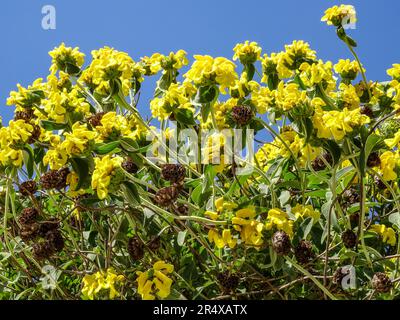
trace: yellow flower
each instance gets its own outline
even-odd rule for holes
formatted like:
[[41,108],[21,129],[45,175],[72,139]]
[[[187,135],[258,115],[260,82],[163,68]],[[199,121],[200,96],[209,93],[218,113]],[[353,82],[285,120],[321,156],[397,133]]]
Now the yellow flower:
[[225,88],[229,88],[235,84],[235,81],[238,77],[235,71],[235,64],[224,57],[220,57],[214,58],[210,56],[194,55],[195,61],[192,65],[190,69],[184,76],[187,80],[192,82],[197,85],[211,85],[215,83],[220,85],[220,89],[221,93],[225,93]]
[[380,170],[379,170],[382,176],[382,177],[385,181],[389,181],[397,179],[397,175],[395,171],[396,168],[399,163],[399,159],[398,154],[395,153],[390,151],[385,151],[380,157]]
[[274,91],[272,91],[267,87],[261,87],[260,85],[260,87],[252,92],[251,99],[252,103],[254,104],[257,109],[257,113],[263,114],[267,112],[274,104],[275,99],[274,95]]
[[295,40],[289,45],[285,45],[285,52],[281,53],[279,59],[278,67],[277,68],[279,73],[282,74],[289,75],[290,70],[295,70],[299,68],[301,64],[305,61],[312,60],[316,60],[316,52],[313,50],[311,50],[308,43],[301,40]]
[[[86,193],[86,191],[82,189],[77,189],[79,179],[78,175],[74,172],[70,172],[67,177],[66,182],[69,187],[68,191],[67,192],[68,196],[72,197],[76,197],[78,196]],[[78,212],[78,217],[79,215],[79,209]]]
[[217,230],[213,229],[210,229],[208,233],[208,238],[211,243],[215,243],[216,247],[222,249],[220,248],[224,248],[227,244],[232,250],[236,245],[237,243],[237,239],[233,238],[230,229],[223,229],[222,234],[219,234]]
[[30,85],[26,89],[19,84],[17,84],[18,91],[11,91],[10,96],[7,100],[6,105],[14,105],[18,107],[29,108],[40,105],[41,101],[45,96],[45,86],[42,82],[43,80],[42,78],[38,78]]
[[101,124],[95,128],[99,134],[97,137],[97,142],[101,142],[108,139],[113,140],[117,138],[121,135],[128,135],[131,133],[127,119],[123,115],[118,115],[115,111],[111,111],[104,114],[102,117],[100,122]]
[[338,99],[341,103],[342,108],[346,108],[350,110],[359,109],[360,103],[360,99],[357,92],[356,88],[350,84],[346,85],[345,83],[341,83],[339,86],[340,91],[330,94],[334,97]]
[[16,150],[7,146],[5,146],[0,149],[0,162],[3,166],[12,165],[16,167],[21,167],[23,163],[23,155],[22,150]]
[[289,220],[288,214],[278,208],[274,208],[269,210],[267,219],[265,225],[266,230],[270,230],[274,228],[278,230],[284,231],[286,233],[291,237],[293,236],[293,221]]
[[45,165],[49,165],[51,170],[58,170],[62,168],[67,162],[68,160],[67,152],[59,147],[56,147],[56,148],[48,150],[43,158],[43,162]]
[[300,72],[300,77],[302,81],[306,86],[311,87],[317,84],[322,84],[324,88],[325,92],[329,92],[336,88],[336,82],[333,77],[332,70],[332,63],[329,61],[325,63],[321,60],[316,63],[311,64],[307,62],[302,63],[299,68]]
[[395,148],[393,147],[397,146],[400,141],[400,130],[395,133],[393,138],[385,139],[384,141],[386,145],[390,148]]
[[97,134],[96,132],[88,130],[86,124],[81,124],[77,122],[72,127],[72,133],[67,132],[65,134],[64,132],[65,140],[61,143],[60,148],[64,150],[68,156],[74,155],[78,155],[84,152],[87,148],[90,142],[94,140]]
[[133,73],[135,69],[135,63],[127,53],[118,51],[107,46],[98,50],[93,50],[92,55],[93,59],[88,69],[83,72],[80,79],[87,83],[89,86],[93,85],[97,93],[104,95],[110,94],[112,89],[111,87],[112,81],[119,80],[122,85],[122,93],[126,96],[128,94],[132,84]]
[[58,123],[66,123],[66,115],[69,113],[80,113],[84,115],[90,115],[90,105],[86,102],[85,98],[80,95],[79,91],[75,88],[69,91],[65,88],[61,91],[54,91],[50,93],[49,98],[43,101],[44,110],[48,113],[48,118],[57,122]]
[[293,72],[286,67],[284,63],[283,58],[285,56],[285,52],[281,52],[279,53],[271,53],[270,56],[264,54],[261,60],[263,72],[263,76],[261,80],[262,82],[267,83],[269,78],[276,78],[281,79],[288,78],[292,76]]
[[[229,128],[229,126],[227,122],[226,121],[229,113],[237,104],[239,99],[231,98],[223,102],[216,102],[213,106],[217,129],[221,130],[225,128]],[[203,121],[203,120],[200,114],[199,113],[199,118],[202,130],[203,129],[211,129],[213,128],[213,124],[212,117],[211,115],[208,116],[206,121]]]
[[320,138],[326,138],[328,139],[333,137],[337,142],[343,139],[347,133],[351,133],[354,128],[370,122],[370,118],[368,116],[361,114],[360,109],[358,108],[354,110],[349,111],[348,108],[345,108],[341,111],[323,111],[321,107],[317,107],[313,116],[312,119],[314,127],[317,129],[317,136]]
[[154,267],[146,272],[139,271],[136,273],[138,276],[136,280],[138,283],[138,292],[141,296],[143,300],[155,300],[155,293],[159,298],[163,299],[167,298],[170,294],[170,290],[172,283],[172,281],[167,275],[172,273],[174,269],[173,265],[165,263],[164,261],[158,261],[152,266]]
[[109,190],[109,186],[117,168],[119,168],[124,158],[118,156],[111,158],[111,155],[107,155],[102,158],[97,158],[99,157],[94,158],[95,164],[95,168],[92,175],[92,180],[91,184],[93,189],[97,191],[98,198],[103,199],[107,197]]
[[[57,73],[57,70],[75,74],[78,73],[79,69],[83,64],[85,55],[79,51],[78,47],[73,48],[71,47],[66,47],[63,42],[59,47],[55,47],[54,50],[50,51],[49,54],[52,58],[52,64],[50,68],[51,74]],[[79,68],[77,70],[70,69],[71,67]]]
[[150,108],[153,116],[159,119],[160,121],[168,119],[168,118],[175,109],[181,108],[188,109],[194,112],[194,109],[190,101],[188,96],[186,96],[185,86],[181,86],[180,83],[172,83],[169,87],[164,93],[162,97],[157,97],[153,99],[150,103]]
[[106,272],[100,271],[94,274],[90,275],[85,275],[82,280],[83,286],[82,291],[81,291],[85,299],[89,299],[91,300],[95,299],[99,292],[104,289],[109,291],[109,299],[113,299],[119,295],[118,291],[115,289],[115,285],[120,283],[124,281],[124,276],[116,274],[112,268],[108,268]]
[[248,207],[236,211],[235,216],[231,220],[233,225],[236,230],[240,232],[241,239],[245,244],[255,246],[260,246],[263,242],[262,236],[262,232],[264,228],[264,224],[254,219],[256,212],[254,207]]
[[288,111],[298,106],[306,104],[308,100],[307,93],[306,91],[300,90],[298,84],[294,83],[285,84],[282,80],[278,86],[277,90],[275,92],[275,100],[278,107],[284,111]]
[[163,57],[160,61],[161,67],[166,70],[173,69],[177,70],[188,64],[189,62],[187,58],[187,54],[186,51],[182,50],[178,50],[176,53],[172,52],[167,56],[163,56]]
[[[342,78],[350,80],[354,80],[357,76],[358,72],[360,72],[360,69],[358,64],[357,61],[350,61],[350,59],[340,59],[337,64],[334,65],[334,69],[336,73],[340,74]],[[362,71],[365,71],[364,67]]]
[[396,236],[395,231],[391,228],[381,224],[375,224],[370,226],[369,230],[375,232],[382,237],[382,241],[392,246],[395,246],[396,242]]
[[247,64],[251,64],[255,62],[260,59],[261,52],[262,48],[258,46],[257,42],[252,42],[246,41],[243,43],[237,43],[233,50],[235,53],[233,57],[234,62],[238,59],[239,59],[241,63],[245,65]]
[[316,210],[315,211],[312,205],[304,205],[298,204],[290,210],[295,215],[296,219],[300,219],[298,218],[304,219],[310,217],[313,219],[314,223],[318,221],[320,218],[320,212]]
[[[351,5],[344,5],[342,4],[339,6],[336,5],[330,8],[329,8],[325,11],[325,15],[321,18],[321,21],[326,21],[328,25],[333,25],[337,27],[342,25],[343,23],[345,24],[349,22],[351,23],[355,23],[356,21],[356,12],[353,6]],[[346,21],[343,20],[346,19]]]
[[393,67],[387,70],[387,74],[393,78],[393,79],[400,80],[400,64],[392,64]]

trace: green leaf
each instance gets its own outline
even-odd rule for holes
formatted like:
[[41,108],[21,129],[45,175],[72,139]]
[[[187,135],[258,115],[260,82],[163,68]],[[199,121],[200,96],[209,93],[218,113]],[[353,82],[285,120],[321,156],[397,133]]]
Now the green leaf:
[[120,142],[121,141],[111,141],[113,142],[96,144],[94,150],[97,154],[101,155],[109,153],[119,146]]
[[68,124],[66,123],[57,123],[53,121],[47,120],[41,120],[41,127],[48,131],[60,130],[63,129],[67,128]]
[[335,141],[331,140],[325,140],[323,143],[325,148],[331,153],[333,160],[333,165],[335,165],[339,162],[341,154],[341,150],[339,146]]
[[219,92],[217,86],[213,85],[211,86],[200,86],[198,90],[195,99],[194,98],[195,103],[200,104],[206,104],[214,102],[217,98],[219,94]]
[[34,160],[34,156],[32,148],[28,145],[26,145],[23,150],[23,157],[24,161],[27,171],[28,177],[31,179],[33,175],[34,171],[33,168]]
[[140,198],[136,185],[133,183],[128,181],[124,181],[122,185],[121,184],[122,190],[123,192],[126,198],[126,199],[130,204],[135,206],[140,204]]
[[183,230],[185,231],[180,231],[177,236],[177,243],[180,247],[181,246],[184,244],[186,235],[187,234],[187,230]]
[[195,123],[193,112],[191,110],[183,108],[178,108],[176,112],[174,112],[176,120],[180,123],[184,125],[196,125],[196,121]]
[[78,176],[78,183],[75,190],[79,190],[85,182],[86,182],[90,179],[89,170],[90,166],[89,159],[87,158],[82,158],[74,157],[69,160],[75,172]]
[[400,231],[400,213],[398,212],[394,212],[396,213],[391,214],[388,219],[389,219],[389,222],[396,226],[398,230],[399,229]]

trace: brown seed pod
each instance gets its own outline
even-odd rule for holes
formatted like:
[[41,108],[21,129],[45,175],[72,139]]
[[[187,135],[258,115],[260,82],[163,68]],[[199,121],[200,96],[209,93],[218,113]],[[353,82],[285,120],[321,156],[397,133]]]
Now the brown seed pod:
[[52,230],[51,230],[44,236],[54,249],[55,252],[59,252],[63,250],[64,246],[64,240],[62,235],[60,231],[56,229]]
[[286,255],[290,252],[291,246],[291,244],[289,236],[283,231],[276,231],[272,237],[272,246],[275,252],[279,255]]
[[28,224],[26,225],[22,225],[20,229],[19,230],[19,234],[22,240],[26,243],[33,240],[39,236],[39,228],[40,228],[39,224],[35,222],[35,223]]
[[183,165],[179,164],[164,164],[162,167],[161,175],[163,179],[167,180],[173,183],[179,183],[184,180],[186,171]]
[[378,152],[372,152],[368,157],[367,162],[367,166],[370,167],[375,167],[380,166],[381,162]]
[[347,230],[342,233],[341,237],[343,244],[346,248],[354,248],[357,244],[357,235],[351,230]]
[[38,140],[41,134],[41,128],[37,125],[33,124],[33,132],[32,130],[31,135],[26,143],[31,144]]
[[356,189],[352,187],[343,192],[342,196],[342,200],[345,205],[348,206],[355,203],[360,202],[360,196]]
[[379,190],[385,190],[387,188],[385,184],[379,177],[380,176],[375,175],[377,176],[374,176],[374,182],[376,186]]
[[156,203],[161,206],[166,207],[170,206],[177,198],[179,194],[179,188],[173,185],[173,186],[166,187],[159,190],[155,195],[154,199],[155,203]]
[[299,244],[295,247],[294,251],[296,259],[299,263],[304,264],[308,263],[313,257],[314,255],[312,251],[312,243],[309,241],[305,240],[301,240]]
[[36,208],[30,207],[32,208],[24,208],[21,213],[21,215],[18,220],[18,222],[22,225],[26,225],[34,223],[39,214],[38,210]]
[[94,128],[98,126],[101,126],[101,122],[103,115],[104,117],[105,112],[101,112],[97,113],[88,118],[87,120],[92,127]]
[[40,179],[40,183],[42,187],[43,188],[47,190],[54,189],[62,189],[66,187],[66,183],[67,177],[70,172],[68,168],[63,168],[59,170],[51,170],[43,175],[42,175]]
[[360,113],[369,117],[370,118],[374,118],[373,110],[367,105],[362,105],[360,109]]
[[122,168],[129,173],[133,174],[137,172],[138,171],[138,167],[133,161],[131,158],[129,158],[125,160],[121,165]]
[[37,190],[37,185],[35,181],[33,180],[27,180],[29,181],[22,182],[19,187],[19,192],[24,196],[28,196],[35,193]]
[[378,273],[375,273],[371,281],[372,287],[375,290],[380,293],[384,293],[389,292],[392,287],[392,282],[388,276],[384,273],[380,272],[376,272]]
[[33,247],[33,255],[35,259],[40,260],[44,260],[50,258],[54,253],[54,249],[50,242],[48,241],[44,241],[37,243],[33,244],[32,249]]
[[320,156],[319,156],[312,161],[311,165],[313,169],[313,170],[318,171],[322,170],[326,168],[326,162],[325,164],[324,159],[328,164],[332,165],[333,164],[333,160],[330,152],[325,152]]
[[182,204],[176,207],[176,213],[179,215],[187,215],[189,211],[189,206],[186,204]]
[[34,118],[34,110],[30,108],[25,108],[24,111],[16,111],[14,117],[14,119],[15,121],[20,120],[24,120],[25,122],[29,122],[30,120]]
[[48,232],[57,230],[60,226],[60,222],[56,219],[52,219],[52,220],[41,222],[39,223],[40,227],[39,228],[39,235],[42,237],[47,237],[45,236],[49,233]]
[[245,125],[249,123],[253,116],[253,114],[252,110],[249,106],[243,105],[239,105],[241,106],[234,106],[232,109],[232,118],[234,122],[240,125]]
[[147,244],[147,248],[151,250],[152,251],[156,251],[160,248],[161,244],[160,237],[158,236],[154,236]]
[[339,267],[335,272],[333,275],[332,282],[337,285],[341,285],[343,278],[348,275],[350,271],[348,270],[346,271],[343,267]]
[[140,238],[137,237],[133,237],[128,240],[128,244],[127,249],[131,257],[134,261],[137,261],[143,258],[144,254],[144,245]]
[[222,272],[217,275],[217,279],[220,284],[223,288],[225,292],[234,292],[238,286],[240,281],[240,276],[236,273],[230,273],[229,271],[226,271]]

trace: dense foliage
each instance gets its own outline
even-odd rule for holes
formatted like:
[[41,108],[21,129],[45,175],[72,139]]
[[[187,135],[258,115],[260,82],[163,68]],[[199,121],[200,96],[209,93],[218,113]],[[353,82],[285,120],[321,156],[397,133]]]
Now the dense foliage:
[[[0,128],[0,240],[0,299],[362,299],[393,299],[399,296],[400,220],[399,186],[400,100],[400,64],[395,64],[387,72],[390,79],[386,82],[369,81],[355,51],[357,44],[346,32],[344,21],[356,22],[353,6],[340,5],[328,9],[322,19],[336,29],[339,41],[348,47],[355,60],[342,59],[335,64],[318,59],[315,51],[305,41],[294,41],[278,53],[264,54],[256,42],[246,42],[235,45],[233,59],[196,55],[191,65],[184,50],[166,55],[157,53],[136,62],[126,53],[107,47],[92,51],[90,61],[77,49],[61,45],[49,53],[52,59],[49,76],[11,93],[6,104],[15,107],[14,118]],[[260,147],[252,158],[233,156],[225,147],[229,141],[221,129],[253,129]],[[173,152],[170,141],[185,129],[191,129],[198,133],[214,128],[205,148],[199,141],[181,142],[179,156]],[[146,78],[157,75],[159,79],[150,106],[151,118],[145,120],[137,108],[147,108],[139,97]],[[217,162],[192,161],[189,150],[198,143],[204,159],[218,158]],[[167,149],[167,155],[154,162],[148,155],[156,144]],[[176,155],[179,163],[170,161]],[[245,167],[252,170],[238,172]]]

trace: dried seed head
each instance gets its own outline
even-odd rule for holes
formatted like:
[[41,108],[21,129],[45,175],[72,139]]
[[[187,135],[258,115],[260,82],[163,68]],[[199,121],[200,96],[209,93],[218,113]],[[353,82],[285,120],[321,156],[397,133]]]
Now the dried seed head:
[[94,128],[98,126],[101,126],[101,122],[103,115],[104,117],[105,112],[101,112],[97,113],[88,118],[87,120],[92,127]]
[[223,272],[218,274],[217,277],[218,282],[220,283],[226,293],[227,292],[235,291],[238,286],[240,281],[240,276],[236,273],[230,273],[229,271],[225,271]]
[[156,251],[160,248],[161,244],[160,237],[158,236],[154,236],[147,244],[147,248],[151,250],[152,251]]
[[51,170],[43,175],[42,175],[40,179],[40,183],[43,188],[47,190],[55,188],[58,189],[62,189],[66,187],[66,183],[67,177],[70,172],[71,171],[67,168],[63,168],[59,170]]
[[357,235],[351,230],[347,230],[342,233],[341,237],[343,244],[346,248],[354,248],[357,244]]
[[19,231],[19,234],[22,240],[26,243],[32,240],[33,240],[39,236],[39,229],[40,227],[38,223],[33,223],[26,225],[22,225]]
[[137,261],[143,258],[144,254],[144,245],[140,238],[136,237],[133,237],[128,240],[128,245],[127,249],[131,257],[134,261]]
[[56,219],[52,219],[52,220],[41,222],[38,224],[40,225],[39,230],[39,235],[42,237],[46,237],[46,236],[48,233],[49,232],[57,230],[60,226],[60,222]]
[[375,175],[377,176],[374,176],[374,182],[376,186],[379,190],[385,190],[387,188],[385,184],[379,177],[380,176]]
[[33,250],[33,255],[35,259],[40,260],[44,260],[50,258],[54,253],[54,249],[50,242],[48,241],[41,241],[43,242],[36,243],[32,246]]
[[24,120],[25,122],[29,122],[30,120],[34,118],[34,110],[30,108],[25,108],[24,111],[16,111],[14,117],[14,119],[15,121],[20,120]]
[[182,204],[178,206],[177,205],[176,211],[178,215],[187,215],[189,211],[189,208],[187,204]]
[[34,223],[39,214],[38,210],[36,208],[30,207],[32,208],[26,208],[22,210],[21,215],[18,220],[21,225],[26,225]]
[[381,162],[378,152],[372,152],[368,157],[367,162],[367,166],[370,167],[375,167],[380,166]]
[[313,169],[313,170],[318,171],[322,170],[326,168],[326,163],[330,164],[331,165],[333,164],[333,160],[330,152],[325,152],[320,156],[319,156],[313,160],[311,164]]
[[59,252],[63,250],[64,246],[64,240],[60,231],[56,229],[54,229],[47,232],[48,233],[44,236],[54,249],[55,252]]
[[272,237],[272,246],[275,252],[279,255],[286,255],[290,252],[291,246],[291,244],[289,236],[283,231],[276,231]]
[[234,106],[232,109],[232,117],[235,123],[239,124],[240,125],[245,125],[249,123],[253,116],[253,114],[252,110],[249,106],[243,105],[239,105],[241,106]]
[[165,207],[167,207],[171,205],[177,198],[179,194],[179,188],[175,186],[171,186],[160,189],[154,196],[154,201],[159,205]]
[[162,166],[162,168],[161,175],[163,179],[167,180],[173,183],[178,183],[184,180],[185,176],[185,169],[183,165],[179,164],[166,164]]
[[129,173],[133,174],[137,172],[138,170],[138,166],[133,162],[131,158],[129,158],[125,160],[121,165],[122,168]]
[[33,132],[32,130],[31,135],[26,143],[31,144],[38,140],[41,134],[41,130],[40,126],[33,124]]
[[296,246],[294,250],[296,259],[299,263],[304,264],[308,263],[313,257],[312,247],[312,243],[309,241],[305,240],[301,240],[299,244]]
[[374,275],[371,282],[372,286],[373,289],[380,293],[385,293],[389,291],[392,287],[392,282],[388,276],[384,273],[380,272],[378,272],[374,274]]
[[35,193],[37,190],[37,186],[36,182],[32,180],[27,180],[29,181],[22,182],[19,187],[19,189],[20,193],[24,196],[28,196]]
[[370,118],[374,118],[373,110],[369,106],[365,105],[360,107],[360,113],[369,117]]
[[345,205],[348,206],[355,203],[360,202],[360,196],[356,189],[351,187],[343,192],[342,197],[342,199]]

